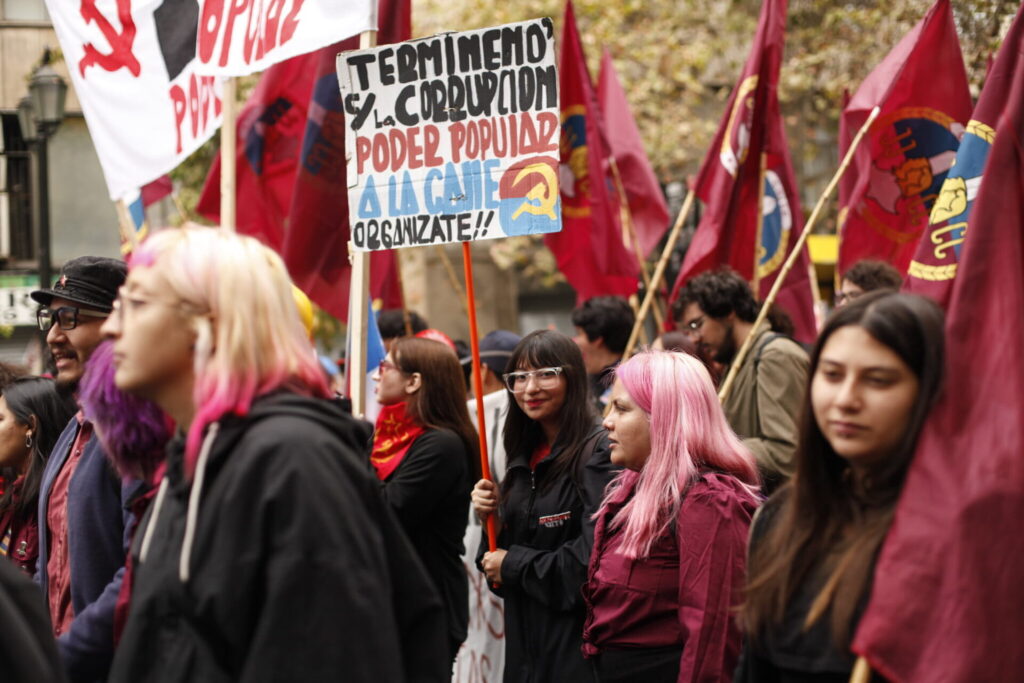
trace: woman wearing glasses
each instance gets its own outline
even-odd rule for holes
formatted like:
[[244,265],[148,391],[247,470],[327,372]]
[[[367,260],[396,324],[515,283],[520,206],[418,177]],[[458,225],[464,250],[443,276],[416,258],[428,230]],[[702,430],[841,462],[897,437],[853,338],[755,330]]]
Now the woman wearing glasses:
[[[526,335],[514,350],[504,380],[513,397],[504,429],[504,444],[509,461],[500,491],[492,481],[480,480],[473,491],[474,508],[481,518],[498,513],[498,550],[481,554],[480,566],[497,593],[504,598],[506,643],[504,681],[593,682],[593,672],[581,654],[584,605],[581,594],[593,539],[593,516],[614,473],[609,457],[608,442],[589,401],[587,376],[580,350],[572,340],[557,332],[543,330]],[[480,550],[488,548],[485,538]]]
[[58,438],[75,411],[73,401],[58,392],[54,380],[40,377],[17,378],[3,388],[0,397],[0,469],[5,483],[0,502],[0,555],[4,555],[30,576],[35,573],[38,554],[38,523],[37,510],[41,480],[46,461]]
[[700,360],[681,353],[646,350],[617,367],[610,406],[604,425],[609,433],[612,463],[626,467],[609,488],[597,516],[594,548],[584,595],[588,605],[584,636],[586,655],[592,659],[599,682],[663,683],[731,680],[740,650],[741,637],[732,614],[741,601],[748,530],[757,502],[759,478],[754,458],[728,426],[709,375]]
[[478,474],[477,439],[466,406],[466,386],[461,366],[453,351],[441,342],[419,338],[401,338],[393,342],[389,353],[375,374],[377,399],[383,405],[376,424],[371,461],[378,477],[383,483],[385,496],[417,552],[444,603],[447,621],[448,656],[451,663],[467,635],[469,595],[468,577],[461,559],[472,482]]

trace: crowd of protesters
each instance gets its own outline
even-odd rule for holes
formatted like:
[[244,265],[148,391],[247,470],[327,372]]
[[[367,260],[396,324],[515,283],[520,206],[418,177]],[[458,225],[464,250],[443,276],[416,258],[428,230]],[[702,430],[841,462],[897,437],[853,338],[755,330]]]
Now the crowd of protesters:
[[[351,416],[309,340],[310,321],[279,257],[252,239],[205,227],[156,231],[125,262],[88,256],[68,261],[55,284],[32,293],[56,370],[54,378],[31,377],[6,366],[0,379],[0,556],[0,656],[11,681],[447,681],[466,636],[472,598],[463,558],[468,554],[489,589],[503,600],[505,682],[846,681],[854,665],[849,643],[870,593],[875,558],[890,525],[919,431],[942,386],[943,314],[930,300],[892,291],[900,283],[877,264],[860,264],[845,275],[834,312],[810,352],[788,335],[784,313],[755,328],[759,305],[746,282],[729,270],[704,273],[683,286],[672,310],[676,329],[627,358],[623,355],[635,318],[627,302],[610,296],[586,301],[572,313],[575,338],[550,330],[488,333],[481,342],[481,377],[494,481],[482,478],[465,352],[411,311],[380,317],[388,353],[373,375],[380,412],[373,426]],[[716,389],[730,369],[736,378],[722,403]],[[750,335],[752,351],[734,368],[737,350]]]

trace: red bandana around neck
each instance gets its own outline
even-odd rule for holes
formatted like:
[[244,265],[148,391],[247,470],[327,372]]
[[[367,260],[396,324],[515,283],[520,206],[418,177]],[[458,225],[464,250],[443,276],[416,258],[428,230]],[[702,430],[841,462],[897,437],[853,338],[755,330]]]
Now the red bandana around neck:
[[384,482],[399,465],[412,444],[419,436],[425,432],[425,428],[415,423],[414,419],[406,413],[407,402],[402,402],[383,406],[376,421],[371,460],[379,479]]

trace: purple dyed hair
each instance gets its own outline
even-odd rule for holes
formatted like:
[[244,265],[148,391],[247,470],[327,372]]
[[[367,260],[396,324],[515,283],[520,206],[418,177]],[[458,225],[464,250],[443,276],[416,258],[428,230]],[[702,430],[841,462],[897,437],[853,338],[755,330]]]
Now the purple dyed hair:
[[759,476],[754,457],[741,442],[727,423],[708,372],[700,361],[686,354],[647,349],[617,367],[616,376],[634,403],[649,416],[651,452],[640,472],[625,469],[610,483],[598,515],[604,511],[613,491],[621,486],[635,486],[634,496],[616,515],[610,524],[612,529],[623,528],[622,554],[631,558],[646,558],[654,541],[665,532],[677,515],[684,495],[701,470],[717,470],[734,476],[746,485],[753,496],[759,485]]
[[164,449],[173,432],[173,422],[155,403],[119,390],[114,383],[113,342],[104,340],[93,352],[87,364],[79,390],[79,400],[86,418],[92,422],[108,458],[120,475],[152,481],[154,473],[164,457]]

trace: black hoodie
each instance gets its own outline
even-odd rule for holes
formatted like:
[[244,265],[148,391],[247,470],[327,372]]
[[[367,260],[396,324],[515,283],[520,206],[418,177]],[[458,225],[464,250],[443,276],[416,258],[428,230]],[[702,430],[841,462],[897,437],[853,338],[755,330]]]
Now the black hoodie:
[[228,415],[207,429],[193,482],[184,477],[183,440],[177,439],[169,446],[167,474],[161,490],[139,528],[132,548],[136,569],[129,615],[110,675],[110,682],[163,681],[439,681],[449,679],[444,617],[438,596],[379,492],[377,481],[367,466],[358,424],[333,403],[281,392],[256,400],[247,416]]

